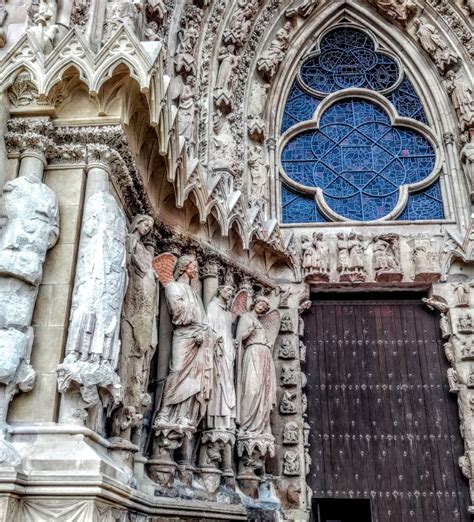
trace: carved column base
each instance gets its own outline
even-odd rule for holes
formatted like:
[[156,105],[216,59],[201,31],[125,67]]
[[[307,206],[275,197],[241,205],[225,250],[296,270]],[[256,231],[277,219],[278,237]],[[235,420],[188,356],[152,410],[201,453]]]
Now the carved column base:
[[205,486],[206,490],[212,493],[216,492],[219,487],[221,483],[222,477],[222,472],[214,467],[201,467],[200,470],[201,477]]

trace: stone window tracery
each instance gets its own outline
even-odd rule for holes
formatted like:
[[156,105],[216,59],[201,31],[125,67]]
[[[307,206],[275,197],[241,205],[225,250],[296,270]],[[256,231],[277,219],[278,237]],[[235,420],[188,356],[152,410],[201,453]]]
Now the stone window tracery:
[[408,118],[427,125],[428,121],[420,99],[411,83],[395,59],[377,49],[371,37],[363,31],[350,27],[343,27],[328,31],[319,44],[303,61],[286,100],[281,126],[283,137],[280,159],[282,171],[281,199],[282,207],[281,217],[283,223],[306,223],[336,220],[371,221],[382,219],[415,220],[443,219],[444,215],[440,184],[437,178],[435,145],[421,126],[413,125],[407,120],[398,121],[399,117]]

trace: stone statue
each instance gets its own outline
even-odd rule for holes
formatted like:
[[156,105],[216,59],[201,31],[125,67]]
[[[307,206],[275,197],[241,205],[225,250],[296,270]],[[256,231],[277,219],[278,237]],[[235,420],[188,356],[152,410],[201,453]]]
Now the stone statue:
[[188,76],[185,84],[179,98],[179,110],[178,114],[179,132],[185,139],[189,157],[195,157],[195,143],[193,135],[193,127],[196,109],[195,104],[195,96],[194,92],[195,84],[195,78],[192,76]]
[[393,282],[401,281],[403,275],[400,268],[399,236],[392,234],[386,234],[384,235],[376,236],[373,241],[373,253],[375,276],[376,281]]
[[[122,351],[118,369],[124,395],[122,407],[115,411],[115,416],[122,416],[121,410],[126,409],[130,412],[133,407],[136,414],[142,416],[145,406],[149,404],[151,400],[147,392],[150,366],[157,344],[157,329],[158,297],[156,276],[152,266],[153,252],[148,250],[141,241],[153,229],[154,221],[152,217],[145,215],[137,215],[131,224],[126,246],[127,250],[127,262],[128,286],[123,305],[121,327]],[[136,446],[140,446],[141,423],[137,423],[136,429],[132,430],[130,441]],[[121,437],[120,433],[112,431],[114,436]]]
[[239,63],[239,57],[235,55],[235,47],[229,44],[226,48],[222,48],[219,53],[218,60],[220,63],[217,76],[214,94],[215,103],[217,107],[224,111],[230,111],[232,108],[232,96],[234,85],[235,73]]
[[430,56],[441,73],[443,74],[451,67],[457,64],[458,60],[458,56],[454,52],[450,50],[447,44],[443,41],[435,27],[418,18],[414,19],[414,24],[416,31],[416,35],[422,47]]
[[143,24],[143,5],[141,0],[124,0],[114,1],[108,0],[106,7],[106,18],[104,31],[103,42],[105,43],[121,25],[125,26],[139,38],[141,38],[141,32]]
[[233,44],[239,47],[243,46],[249,38],[252,28],[254,18],[258,11],[259,4],[258,0],[240,0],[237,4],[237,8],[233,14],[228,28],[224,33],[224,42],[228,44]]
[[287,21],[277,33],[274,39],[271,43],[268,50],[262,54],[262,56],[257,63],[257,69],[266,79],[271,80],[275,76],[280,64],[283,60],[289,45],[293,25],[291,21]]
[[436,242],[428,237],[421,236],[415,238],[413,241],[413,246],[412,257],[415,267],[415,281],[434,281],[438,279],[441,274],[439,255]]
[[239,426],[238,441],[238,453],[240,457],[239,473],[238,477],[241,487],[253,489],[258,481],[255,471],[260,468],[263,474],[264,460],[267,453],[274,454],[274,439],[270,425],[270,413],[276,403],[276,380],[275,369],[272,356],[274,343],[278,334],[280,323],[280,313],[276,310],[270,311],[270,303],[266,297],[260,296],[255,299],[252,311],[243,314],[238,323],[236,337],[239,344],[237,387],[238,414],[237,421]]
[[455,307],[469,307],[470,303],[470,287],[468,284],[458,283],[453,286],[453,290],[455,302]]
[[85,203],[70,315],[65,359],[58,367],[58,389],[63,395],[60,414],[61,422],[83,423],[87,418],[87,425],[105,437],[105,416],[122,398],[120,380],[116,372],[121,348],[120,334],[121,310],[126,287],[126,231],[125,216],[110,192],[103,190],[92,195]]
[[[201,298],[191,284],[198,277],[198,266],[195,257],[191,255],[184,255],[177,260],[173,254],[165,253],[154,259],[153,265],[164,288],[166,301],[174,328],[172,338],[169,371],[161,403],[153,425],[156,435],[153,458],[149,467],[152,478],[164,485],[168,484],[174,474],[176,465],[172,458],[172,451],[183,446],[185,442],[187,443],[206,413],[213,386],[214,362],[214,352],[217,339],[210,326]],[[182,456],[185,461],[190,458],[185,443]]]
[[262,156],[262,147],[253,147],[249,154],[248,163],[252,187],[251,192],[251,198],[254,200],[262,200],[265,196],[265,188],[268,178],[268,167],[265,163]]
[[459,78],[457,80],[454,71],[451,70],[447,72],[446,77],[448,81],[447,90],[451,97],[452,102],[457,114],[461,131],[463,132],[474,127],[474,103],[472,87],[468,85],[465,81]]
[[374,0],[374,2],[379,11],[385,15],[390,20],[399,22],[404,26],[406,26],[410,18],[416,11],[416,4],[411,0]]
[[29,12],[33,26],[29,30],[30,34],[38,47],[43,53],[48,54],[53,50],[54,41],[58,33],[59,29],[56,24],[57,10],[57,4],[55,0],[42,0],[37,6],[35,10]]
[[343,232],[337,234],[338,260],[337,270],[340,274],[340,282],[363,282],[366,278],[366,274],[364,266],[364,256],[363,237],[354,233],[350,233],[347,237]]
[[42,182],[39,176],[27,174],[6,183],[0,201],[0,354],[0,431],[4,429],[9,403],[18,390],[27,391],[32,389],[35,378],[35,372],[30,364],[30,357],[33,340],[33,329],[31,325],[38,289],[42,279],[44,262],[48,250],[55,245],[59,234],[59,218],[57,197],[54,192]]
[[282,439],[283,444],[287,445],[291,445],[299,443],[299,430],[298,425],[295,421],[291,421],[286,423],[283,430]]
[[202,15],[202,9],[192,5],[187,7],[183,18],[182,24],[177,34],[178,41],[177,50],[175,61],[175,72],[184,76],[190,74],[195,76],[195,66],[194,51],[200,35]]
[[298,16],[305,18],[311,15],[314,10],[319,4],[320,0],[295,0],[291,5],[285,12],[286,18],[292,18]]
[[312,242],[310,242],[307,236],[303,236],[305,242],[302,244],[303,250],[303,270],[306,276],[306,280],[309,282],[325,282],[329,281],[329,248],[327,244],[324,240],[324,235],[321,233],[314,232]]
[[283,474],[287,476],[295,476],[300,475],[301,471],[301,466],[300,457],[297,452],[290,451],[286,451],[283,458]]

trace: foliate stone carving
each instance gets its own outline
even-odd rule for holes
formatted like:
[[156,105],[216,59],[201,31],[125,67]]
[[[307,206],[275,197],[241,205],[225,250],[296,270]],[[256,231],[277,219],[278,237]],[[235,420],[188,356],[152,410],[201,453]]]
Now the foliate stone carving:
[[328,282],[330,270],[329,265],[330,258],[329,253],[329,246],[324,240],[323,234],[314,232],[311,242],[308,236],[302,236],[302,243],[303,255],[302,264],[303,272],[305,276],[305,280],[312,283],[319,282]]
[[181,20],[178,32],[178,43],[175,61],[174,65],[176,73],[185,76],[190,74],[196,76],[194,52],[200,35],[201,27],[201,23],[203,12],[200,8],[192,5],[188,5]]
[[239,427],[237,447],[240,458],[238,478],[242,487],[254,490],[258,483],[257,470],[259,475],[264,474],[264,463],[266,454],[274,455],[274,438],[272,434],[270,423],[270,413],[276,403],[276,378],[273,360],[273,348],[280,326],[280,313],[276,310],[270,311],[270,304],[267,298],[259,295],[254,302],[253,309],[242,316],[238,324],[237,333],[237,339],[242,353],[239,357],[241,370],[237,376],[238,388],[238,421]]
[[451,70],[447,72],[446,77],[448,81],[447,86],[447,90],[450,96],[458,118],[460,128],[462,132],[467,131],[474,127],[474,101],[472,89],[462,78],[456,78],[455,72]]
[[291,422],[286,423],[283,430],[282,437],[282,443],[285,445],[295,445],[299,443],[300,439],[300,431],[297,423],[293,421],[289,421]]
[[239,64],[239,59],[235,52],[235,48],[232,44],[226,47],[221,49],[218,57],[219,65],[214,93],[214,98],[215,104],[222,112],[230,112],[232,109],[232,98],[235,80],[235,74]]
[[458,332],[461,333],[465,333],[467,334],[474,333],[474,326],[472,318],[472,316],[468,313],[469,314],[464,314],[459,316],[458,321],[456,327]]
[[422,47],[431,57],[439,71],[443,74],[450,68],[457,64],[459,59],[458,57],[443,40],[434,26],[419,18],[414,19],[414,24],[416,31],[416,35]]
[[289,391],[285,391],[282,396],[280,401],[279,408],[280,413],[284,415],[289,415],[297,413],[297,407],[296,400],[297,396],[296,392]]
[[453,285],[452,284],[453,289],[454,303],[455,307],[470,307],[470,285],[465,283],[458,283]]
[[124,430],[120,422],[115,423],[112,430],[112,436],[131,442],[137,449],[140,445],[141,425],[140,421],[145,409],[151,403],[151,398],[147,392],[151,361],[157,345],[157,329],[158,297],[156,276],[152,267],[153,253],[143,243],[143,239],[153,230],[154,220],[150,216],[138,215],[132,222],[126,244],[128,284],[122,309],[121,332],[121,342],[122,348],[118,371],[123,390],[123,398],[122,405],[114,413],[114,419],[129,419],[129,426]]
[[284,387],[291,387],[295,386],[299,384],[300,374],[300,369],[298,364],[298,367],[294,366],[284,366],[281,368],[280,381],[280,385]]
[[153,454],[153,459],[149,461],[148,469],[152,478],[163,485],[167,485],[173,477],[177,466],[173,458],[174,450],[180,448],[184,467],[188,468],[190,455],[187,446],[190,438],[205,415],[213,386],[213,375],[214,371],[213,354],[216,347],[217,338],[211,329],[201,300],[191,283],[198,275],[198,266],[195,257],[188,255],[181,256],[178,260],[173,254],[167,253],[156,257],[153,263],[159,278],[165,289],[165,295],[174,328],[171,345],[170,368],[158,414],[153,424],[155,435]]
[[292,18],[298,16],[305,18],[309,17],[315,9],[319,4],[321,0],[295,0],[291,5],[285,12],[285,16],[288,18]]
[[402,280],[403,276],[400,265],[400,255],[399,236],[394,234],[387,234],[383,235],[377,236],[373,239],[373,253],[375,277],[376,281],[381,282],[398,282]]
[[351,233],[347,236],[343,233],[338,233],[337,236],[338,258],[337,271],[340,273],[340,282],[364,282],[367,276],[364,265],[364,246],[362,236]]
[[[65,360],[58,366],[58,389],[63,395],[60,416],[62,422],[82,423],[87,419],[87,425],[105,435],[105,417],[122,398],[122,389],[116,372],[121,346],[119,335],[122,303],[126,287],[126,228],[124,215],[113,196],[104,188],[91,195],[85,203],[70,316]],[[94,415],[88,416],[88,411],[94,408]]]
[[436,243],[428,237],[418,237],[413,240],[413,249],[412,256],[415,267],[415,281],[425,281],[430,282],[438,280],[441,274],[438,249]]
[[300,455],[293,451],[285,451],[283,459],[283,474],[287,476],[297,476],[301,474],[301,462]]
[[88,18],[90,11],[91,4],[91,0],[74,0],[72,4],[71,11],[71,15],[70,19],[71,25],[75,25],[81,27],[85,25],[88,20]]
[[17,77],[14,83],[9,87],[7,92],[10,103],[16,107],[28,105],[37,99],[38,95],[38,91],[35,84],[31,81],[31,76],[29,72],[22,72]]
[[379,11],[392,21],[396,21],[405,26],[407,25],[410,19],[416,13],[416,3],[412,0],[373,0],[373,2]]
[[281,359],[295,359],[297,356],[297,350],[294,343],[292,339],[287,337],[282,338],[278,352],[278,357]]
[[257,64],[257,69],[267,81],[271,81],[275,75],[280,65],[284,58],[290,42],[293,25],[291,21],[287,21],[278,31],[274,39],[270,44],[268,50],[263,53]]

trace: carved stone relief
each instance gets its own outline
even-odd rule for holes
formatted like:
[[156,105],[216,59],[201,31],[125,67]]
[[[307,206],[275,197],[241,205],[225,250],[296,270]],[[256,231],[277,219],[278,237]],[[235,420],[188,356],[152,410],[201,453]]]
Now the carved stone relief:
[[283,61],[285,54],[289,46],[289,43],[292,35],[293,25],[291,21],[287,21],[283,26],[276,34],[274,39],[270,44],[268,50],[264,52],[257,62],[257,69],[267,81],[271,81],[277,72],[281,62]]

